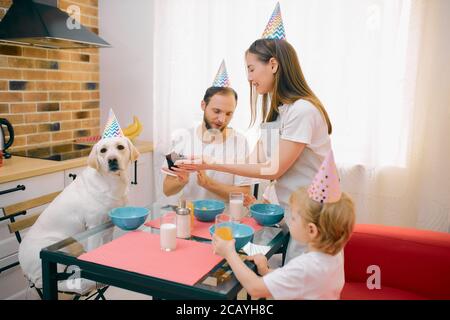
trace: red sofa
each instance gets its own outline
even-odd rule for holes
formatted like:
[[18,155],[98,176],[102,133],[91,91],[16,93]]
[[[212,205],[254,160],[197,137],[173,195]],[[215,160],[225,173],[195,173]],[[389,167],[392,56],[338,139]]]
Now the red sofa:
[[[405,299],[450,299],[450,233],[445,233],[406,228],[377,225],[356,225],[354,232],[344,250],[346,283],[341,294],[341,299],[348,300],[363,300],[386,299],[390,300]],[[367,272],[367,268],[372,265],[380,266],[381,282],[381,289],[368,289],[366,282],[373,272]]]

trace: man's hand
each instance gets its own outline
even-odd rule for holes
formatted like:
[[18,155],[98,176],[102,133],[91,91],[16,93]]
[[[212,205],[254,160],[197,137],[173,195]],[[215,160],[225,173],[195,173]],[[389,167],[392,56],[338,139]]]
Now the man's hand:
[[262,276],[268,273],[269,271],[268,262],[267,258],[263,255],[262,254],[258,254],[256,255],[247,257],[246,260],[253,261],[257,267],[258,273]]
[[205,171],[202,170],[197,172],[197,181],[198,185],[206,189],[207,189],[213,184],[213,180],[207,175]]
[[177,177],[179,183],[183,184],[181,185],[186,185],[189,181],[189,172],[176,168],[177,167],[172,167],[173,174],[174,173],[175,173]]
[[178,181],[182,184],[185,185],[189,182],[189,173],[184,172],[182,173],[177,174]]

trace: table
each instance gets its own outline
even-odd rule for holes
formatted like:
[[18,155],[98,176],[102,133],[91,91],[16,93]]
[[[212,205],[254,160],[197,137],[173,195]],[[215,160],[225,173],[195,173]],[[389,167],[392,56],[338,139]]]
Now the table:
[[[98,240],[108,234],[113,234],[112,238],[106,240],[106,243],[126,233],[114,226],[111,221],[61,241],[41,250],[40,256],[42,261],[43,289],[44,300],[58,300],[58,292],[57,285],[59,280],[68,278],[67,273],[58,273],[57,264],[71,266],[70,270],[78,269],[81,278],[88,279],[109,285],[153,296],[158,299],[236,299],[238,292],[243,288],[233,274],[226,280],[214,286],[203,283],[208,277],[215,277],[219,271],[227,271],[229,267],[225,260],[221,261],[197,282],[191,286],[167,280],[94,263],[78,259],[82,252],[76,252],[68,249],[75,244],[82,245],[84,251],[90,251],[105,243],[105,239],[101,244]],[[253,243],[270,246],[270,250],[265,254],[268,258],[286,248],[289,237],[289,232],[286,224],[276,227],[265,227],[254,234]],[[167,210],[172,210],[169,206],[162,207],[157,203],[148,206],[150,212],[147,221],[158,217]],[[158,229],[147,227],[143,225],[139,229],[146,232],[159,233]],[[256,270],[255,264],[247,260],[246,263],[252,270]],[[192,237],[192,241],[210,241],[210,240]]]

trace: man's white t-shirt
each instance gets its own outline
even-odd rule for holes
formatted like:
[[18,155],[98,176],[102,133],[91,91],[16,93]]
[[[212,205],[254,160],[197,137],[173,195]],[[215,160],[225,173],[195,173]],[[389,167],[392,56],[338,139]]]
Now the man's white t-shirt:
[[[201,155],[215,159],[218,163],[225,162],[229,164],[244,163],[249,152],[247,141],[243,135],[231,129],[227,135],[226,139],[220,143],[203,143],[198,134],[198,128],[193,128],[186,130],[179,130],[172,135],[172,151],[188,157],[192,155],[200,156]],[[190,173],[189,182],[181,191],[184,197],[195,200],[204,199],[221,199],[218,195],[198,185],[196,173]],[[238,186],[247,186],[255,183],[254,179],[217,171],[213,170],[206,170],[205,173],[214,180],[224,184]]]
[[294,258],[284,266],[264,275],[263,280],[274,299],[281,300],[308,299],[321,300],[335,300],[340,299],[340,294],[345,283],[343,250],[334,256],[320,252],[308,252]]
[[[290,105],[283,105],[279,107],[279,115],[275,122],[269,122],[261,124],[262,142],[265,150],[265,154],[273,161],[278,149],[280,139],[301,143],[306,145],[303,151],[291,167],[278,179],[274,185],[276,196],[280,204],[283,208],[288,209],[289,205],[289,199],[292,193],[301,187],[309,186],[320,167],[324,159],[331,149],[331,143],[326,122],[322,114],[313,104],[306,100],[301,99]],[[303,252],[307,248],[303,245],[299,244],[291,239],[289,243],[286,255],[286,262]],[[285,210],[285,220],[288,224],[290,220],[290,210]],[[281,155],[283,150],[279,150]]]

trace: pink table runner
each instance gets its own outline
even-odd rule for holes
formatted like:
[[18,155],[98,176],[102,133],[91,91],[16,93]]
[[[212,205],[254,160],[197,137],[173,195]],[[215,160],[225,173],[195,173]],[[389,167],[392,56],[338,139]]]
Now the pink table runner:
[[[211,240],[212,238],[210,234],[209,229],[215,222],[202,222],[194,218],[194,227],[191,233],[192,235],[197,237]],[[255,232],[259,231],[263,227],[258,224],[254,218],[245,217],[240,222],[246,224],[253,228]],[[155,228],[160,229],[160,219],[155,219],[145,223],[146,226]],[[175,215],[175,212],[172,213]]]
[[224,258],[213,254],[212,246],[210,244],[187,240],[177,239],[177,246],[175,250],[171,252],[165,252],[160,249],[160,239],[159,235],[141,231],[132,231],[90,252],[84,254],[79,257],[80,260],[91,262],[125,270],[163,279],[172,281],[188,285],[193,285],[198,281]]

